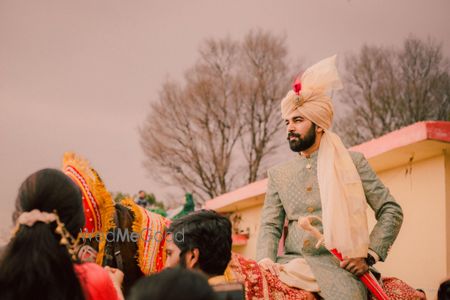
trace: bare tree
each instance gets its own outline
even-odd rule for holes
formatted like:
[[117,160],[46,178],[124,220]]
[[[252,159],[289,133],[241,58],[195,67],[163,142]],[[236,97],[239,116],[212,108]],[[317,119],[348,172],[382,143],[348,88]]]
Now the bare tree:
[[244,157],[247,163],[247,182],[250,183],[258,179],[262,170],[261,165],[264,159],[274,152],[279,145],[274,137],[282,127],[280,112],[280,101],[288,89],[290,77],[288,73],[287,54],[284,38],[272,35],[268,32],[258,31],[249,33],[244,40],[241,53],[242,67],[241,72],[245,77],[241,79],[242,84],[241,99],[243,99],[242,110],[243,117],[239,119],[242,123],[243,132],[240,138]]
[[232,180],[230,172],[233,150],[240,134],[241,128],[238,121],[239,101],[234,92],[235,78],[238,47],[234,42],[227,39],[220,41],[207,40],[200,51],[201,59],[193,68],[187,71],[185,76],[186,84],[184,88],[175,83],[169,81],[163,86],[159,101],[151,104],[151,110],[141,131],[141,144],[147,158],[145,165],[149,171],[157,176],[164,176],[168,182],[178,185],[186,190],[196,191],[198,196],[203,200],[207,197],[214,197],[227,191],[230,187]]
[[[185,85],[168,81],[163,86],[158,101],[151,104],[151,109],[143,126],[140,130],[141,144],[146,156],[145,166],[150,173],[164,182],[177,185],[186,191],[194,192],[200,201],[218,196],[245,182],[252,182],[258,178],[264,158],[271,154],[277,145],[271,139],[280,128],[279,101],[286,91],[286,51],[283,38],[275,37],[270,34],[259,31],[247,35],[242,44],[228,38],[216,40],[212,39],[206,40],[200,48],[200,60],[185,73]],[[242,171],[243,160],[249,166]]]
[[353,145],[371,139],[416,122],[426,120],[450,120],[450,92],[449,67],[448,60],[443,56],[441,45],[429,39],[424,41],[411,37],[404,41],[403,49],[386,48],[371,46],[364,46],[359,54],[348,56],[346,60],[345,91],[341,101],[347,106],[347,113],[337,121],[336,129],[348,144]]

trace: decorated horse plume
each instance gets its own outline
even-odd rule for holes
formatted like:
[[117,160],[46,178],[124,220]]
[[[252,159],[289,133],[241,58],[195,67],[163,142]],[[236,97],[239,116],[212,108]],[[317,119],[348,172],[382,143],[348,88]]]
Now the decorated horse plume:
[[164,266],[166,257],[165,253],[167,228],[169,220],[160,215],[145,209],[137,204],[131,199],[122,199],[121,204],[131,210],[134,216],[132,231],[139,234],[139,238],[137,242],[138,250],[137,256],[138,264],[141,270],[145,275],[149,275],[161,271]]
[[[114,202],[111,196],[97,172],[90,165],[89,161],[81,156],[71,152],[65,152],[63,160],[63,172],[73,180],[79,187],[82,194],[82,200],[85,217],[85,226],[83,229],[83,233],[92,237],[98,234],[103,237],[105,237],[108,231],[115,228],[114,217],[115,211]],[[98,255],[96,260],[97,264],[102,265],[106,238],[101,238],[99,242],[99,248]]]

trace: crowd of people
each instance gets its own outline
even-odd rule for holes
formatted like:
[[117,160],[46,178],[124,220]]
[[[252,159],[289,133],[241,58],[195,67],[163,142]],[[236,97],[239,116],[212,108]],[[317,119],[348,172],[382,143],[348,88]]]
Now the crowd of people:
[[[124,299],[120,286],[124,275],[120,270],[109,267],[101,267],[94,263],[81,261],[76,255],[76,244],[75,237],[85,223],[79,188],[62,172],[54,169],[43,169],[32,174],[21,184],[13,216],[16,226],[13,237],[2,255],[0,262],[0,299],[28,299],[32,297],[39,299]],[[231,223],[227,218],[211,210],[199,210],[172,222],[168,230],[166,250],[166,267],[162,272],[140,279],[133,287],[127,298],[132,300],[151,299],[199,299],[224,299],[245,299],[244,284],[230,284],[223,275],[231,258]],[[446,281],[439,288],[439,299],[448,299],[450,282]],[[321,299],[318,293],[311,298]]]
[[[33,297],[37,299],[124,299],[121,287],[124,275],[121,270],[107,266],[103,268],[92,262],[82,262],[77,255],[77,242],[76,237],[84,225],[85,221],[80,190],[74,182],[61,171],[54,169],[44,169],[31,174],[20,186],[12,219],[16,225],[13,236],[4,251],[0,260],[0,299],[29,299]],[[212,211],[199,211],[173,222],[169,229],[170,234],[167,239],[167,269],[155,275],[143,278],[135,284],[128,299],[196,299],[200,300],[229,299],[244,299],[242,287],[220,290],[220,284],[227,285],[225,281],[216,281],[223,274],[231,257],[231,224],[228,219]],[[177,234],[182,232],[182,238],[176,239]],[[216,285],[218,290],[213,290]]]
[[[299,154],[294,160],[270,169],[266,198],[262,213],[259,239],[257,249],[257,260],[255,264],[288,287],[304,291],[304,299],[369,299],[368,289],[358,278],[368,272],[376,273],[371,266],[385,259],[401,227],[403,216],[402,209],[376,175],[361,154],[349,152],[343,145],[339,137],[329,130],[334,115],[329,93],[341,86],[333,57],[318,63],[306,71],[280,104],[291,150]],[[11,240],[2,252],[0,260],[0,299],[125,299],[121,288],[124,274],[120,269],[83,261],[78,254],[80,240],[76,238],[87,222],[79,187],[64,173],[55,169],[42,169],[28,176],[19,188],[13,215],[15,229]],[[132,300],[187,299],[210,300],[217,299],[251,299],[245,289],[251,286],[243,282],[230,283],[225,273],[232,259],[232,227],[228,218],[210,210],[198,210],[171,222],[165,242],[165,270],[137,280],[127,297]],[[300,226],[303,218],[311,216],[321,221],[313,225],[323,238],[315,236]],[[377,223],[371,233],[368,232],[365,207],[368,203],[377,217]],[[425,299],[425,295],[415,289],[395,299]],[[284,254],[278,255],[278,247],[286,220],[289,227],[284,242]],[[438,299],[449,299],[449,280],[440,286]],[[140,190],[137,203],[146,207],[145,193]],[[341,263],[330,253],[337,250],[343,257]]]

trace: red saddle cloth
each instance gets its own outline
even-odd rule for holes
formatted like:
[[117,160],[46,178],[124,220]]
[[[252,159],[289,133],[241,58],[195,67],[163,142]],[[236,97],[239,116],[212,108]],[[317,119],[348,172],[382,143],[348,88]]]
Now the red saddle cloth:
[[[382,286],[390,300],[405,300],[409,299],[413,300],[419,300],[426,299],[426,297],[423,293],[418,291],[403,281],[397,278],[393,277],[382,277]],[[376,300],[376,298],[372,297],[372,300]]]
[[246,300],[253,300],[263,299],[274,300],[283,299],[290,300],[297,300],[316,299],[312,293],[298,289],[289,287],[269,272],[261,268],[255,261],[245,258],[239,254],[233,253],[232,258],[225,272],[225,277],[228,282],[238,281],[244,284]]
[[[275,276],[261,268],[255,261],[245,258],[239,254],[233,253],[232,258],[225,272],[225,277],[228,282],[240,282],[244,284],[245,290],[245,295],[247,300],[256,300],[263,299],[276,300],[280,299],[291,300],[317,299],[313,293],[290,287],[282,282]],[[401,280],[393,277],[386,277],[381,279],[383,288],[390,300],[415,300],[426,299],[424,295]],[[374,297],[370,299],[376,300]]]

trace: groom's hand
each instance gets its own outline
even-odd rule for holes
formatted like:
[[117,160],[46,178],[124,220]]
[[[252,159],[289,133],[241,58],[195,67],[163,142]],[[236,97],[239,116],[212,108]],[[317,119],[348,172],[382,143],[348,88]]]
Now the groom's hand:
[[340,267],[352,273],[357,276],[361,276],[369,270],[369,266],[367,264],[365,260],[365,258],[344,258],[344,260],[340,263]]
[[268,271],[273,275],[275,276],[279,276],[280,272],[283,268],[283,266],[279,264],[274,262],[270,259],[269,258],[265,258],[261,260],[258,263],[262,268]]

